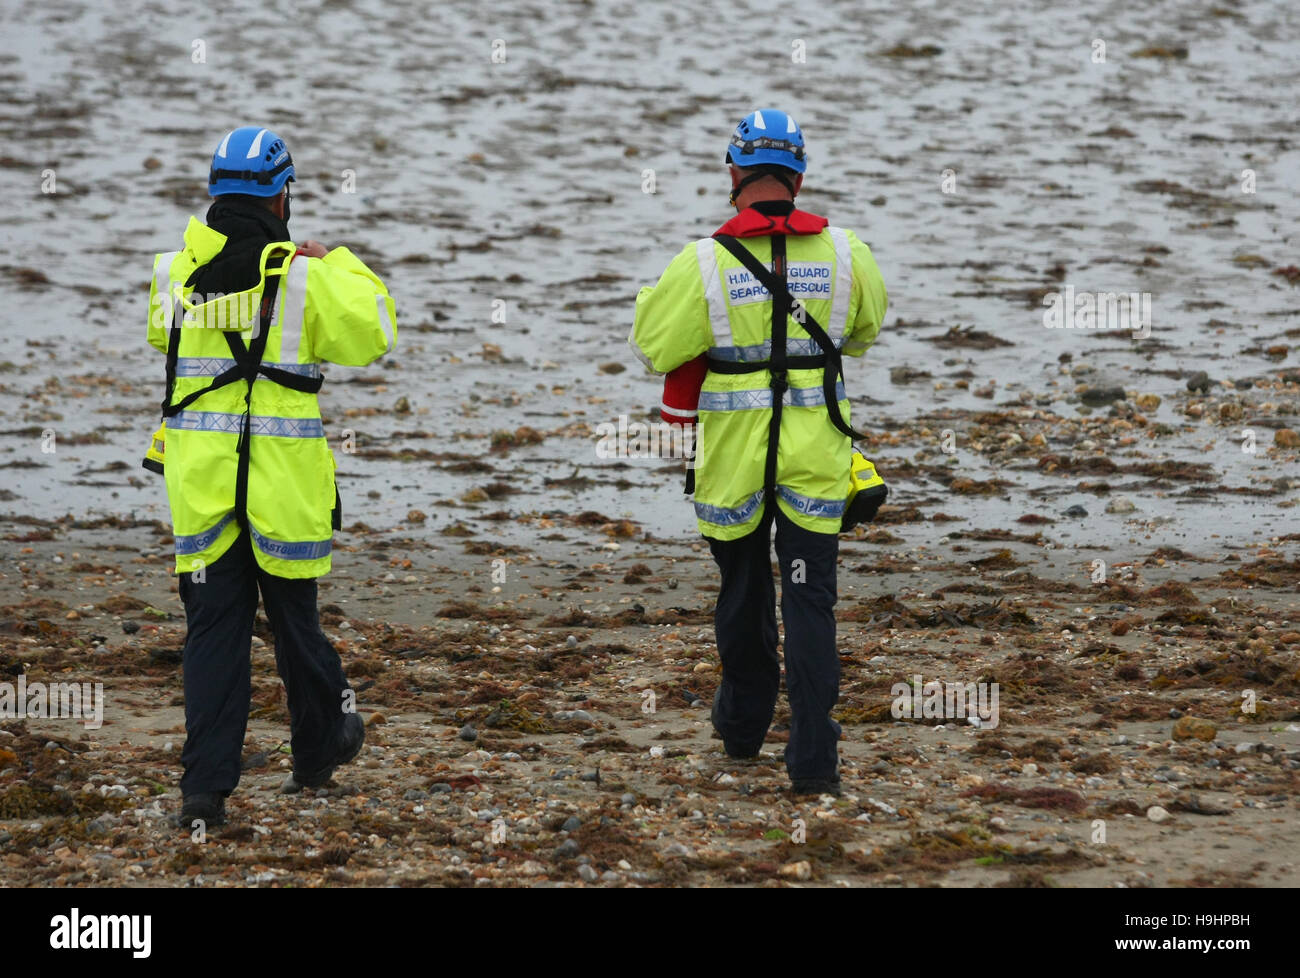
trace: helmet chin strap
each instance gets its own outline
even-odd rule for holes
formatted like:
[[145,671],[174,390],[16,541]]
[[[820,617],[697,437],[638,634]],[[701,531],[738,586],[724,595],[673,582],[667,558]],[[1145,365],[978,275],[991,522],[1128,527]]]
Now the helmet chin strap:
[[773,177],[782,183],[790,193],[792,200],[796,195],[792,182],[781,174],[773,172],[755,172],[749,174],[736,184],[730,194],[730,204],[738,209],[737,198],[740,193],[748,184],[766,177]]

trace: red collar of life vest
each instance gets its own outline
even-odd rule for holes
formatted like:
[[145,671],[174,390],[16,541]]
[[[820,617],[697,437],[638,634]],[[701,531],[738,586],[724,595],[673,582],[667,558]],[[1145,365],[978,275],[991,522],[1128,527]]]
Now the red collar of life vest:
[[725,234],[738,238],[753,237],[776,234],[797,235],[817,235],[829,225],[827,218],[792,208],[786,213],[774,212],[774,208],[766,207],[758,209],[769,202],[760,202],[758,206],[748,207],[719,228],[714,235]]

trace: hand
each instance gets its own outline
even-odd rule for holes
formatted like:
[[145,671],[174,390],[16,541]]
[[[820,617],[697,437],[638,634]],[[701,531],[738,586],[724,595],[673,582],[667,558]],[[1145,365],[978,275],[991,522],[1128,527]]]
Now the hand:
[[323,258],[328,253],[329,249],[320,242],[312,240],[308,240],[299,246],[299,250],[308,257]]

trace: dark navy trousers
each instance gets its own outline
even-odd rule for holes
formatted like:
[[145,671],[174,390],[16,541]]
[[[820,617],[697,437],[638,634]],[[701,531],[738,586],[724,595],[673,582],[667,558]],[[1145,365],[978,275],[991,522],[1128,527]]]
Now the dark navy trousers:
[[715,615],[715,628],[723,676],[714,711],[714,724],[731,754],[757,754],[772,721],[781,680],[774,580],[771,565],[771,529],[776,523],[775,548],[780,567],[786,689],[793,718],[785,754],[786,768],[792,780],[836,778],[840,727],[829,715],[838,698],[840,673],[834,608],[837,598],[838,535],[817,533],[801,528],[769,501],[760,525],[752,533],[733,541],[708,540],[722,577]]
[[316,579],[288,579],[268,574],[258,566],[246,531],[231,548],[205,570],[205,580],[197,583],[191,574],[180,574],[179,589],[186,611],[188,629],[183,654],[184,688],[187,738],[182,754],[184,772],[181,781],[182,794],[213,793],[228,795],[238,785],[251,695],[251,641],[260,592],[274,637],[277,668],[286,690],[291,722],[291,743],[295,770],[314,771],[326,767],[339,753],[344,727],[347,683],[338,654],[319,627]]

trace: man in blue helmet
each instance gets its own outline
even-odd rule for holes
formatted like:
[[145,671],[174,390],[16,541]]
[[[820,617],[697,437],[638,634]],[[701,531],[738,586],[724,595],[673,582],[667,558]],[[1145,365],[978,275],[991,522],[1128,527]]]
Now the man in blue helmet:
[[772,722],[781,679],[771,553],[773,525],[780,568],[786,687],[792,716],[784,760],[795,794],[839,793],[838,725],[829,715],[838,698],[839,670],[834,611],[838,541],[851,488],[852,436],[840,362],[843,355],[860,356],[875,341],[886,311],[887,293],[870,249],[851,232],[794,206],[807,164],[803,134],[793,118],[777,109],[760,109],[741,120],[727,148],[736,218],[679,252],[655,286],[639,291],[630,343],[651,371],[667,374],[662,415],[670,423],[697,424],[694,476],[688,482],[699,526],[722,573],[714,621],[723,676],[715,696],[712,721],[728,755],[740,759],[758,754]]
[[150,300],[149,343],[167,355],[163,423],[145,464],[165,476],[175,542],[176,566],[188,627],[183,657],[187,738],[183,753],[181,827],[222,823],[226,798],[238,784],[250,699],[250,646],[260,593],[274,637],[276,664],[285,688],[291,720],[292,772],[282,791],[327,785],[336,767],[355,758],[364,742],[364,729],[338,655],[318,625],[316,579],[329,571],[332,533],[341,523],[333,456],[324,435],[316,394],[322,385],[321,362],[363,366],[394,348],[396,308],[380,278],[346,248],[293,244],[288,229],[293,162],[284,141],[265,127],[247,126],[226,134],[214,153],[207,186],[213,201],[203,224],[191,217],[181,250],[156,257]]

